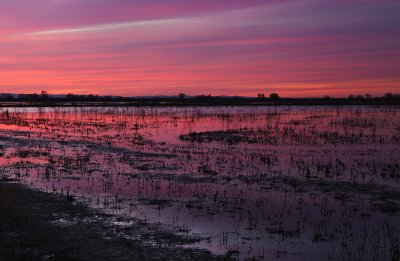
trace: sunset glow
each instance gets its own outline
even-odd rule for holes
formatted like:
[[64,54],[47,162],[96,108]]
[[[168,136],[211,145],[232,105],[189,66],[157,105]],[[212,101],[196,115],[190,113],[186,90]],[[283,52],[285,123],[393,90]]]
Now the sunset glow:
[[396,1],[351,0],[347,1],[313,0],[296,1],[240,0],[173,0],[169,1],[151,0],[6,0],[0,2],[0,93],[30,93],[45,90],[53,94],[65,93],[133,96],[144,95],[175,95],[181,92],[193,95],[205,94],[254,96],[258,93],[276,92],[285,97],[311,97],[328,95],[336,97],[343,97],[353,94],[381,95],[387,92],[400,93],[400,4]]

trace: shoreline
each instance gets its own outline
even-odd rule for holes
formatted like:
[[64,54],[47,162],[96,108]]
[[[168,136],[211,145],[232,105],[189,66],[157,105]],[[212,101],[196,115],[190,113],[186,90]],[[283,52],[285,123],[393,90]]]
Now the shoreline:
[[125,229],[132,233],[140,233],[140,229],[134,230],[140,226],[147,226],[139,222],[129,227],[106,224],[105,219],[110,216],[89,209],[81,203],[76,203],[69,197],[34,190],[3,177],[0,181],[0,250],[2,254],[0,260],[126,260],[163,260],[168,257],[174,260],[227,260],[229,257],[218,257],[205,250],[180,247],[188,239],[161,231],[154,240],[154,235],[150,236],[155,242],[150,245],[139,239],[129,239],[119,236]]
[[398,101],[387,102],[383,101],[370,102],[366,101],[353,102],[349,101],[329,102],[330,101],[324,102],[321,101],[309,102],[281,101],[273,102],[242,102],[238,103],[230,102],[171,102],[150,101],[146,102],[141,102],[0,102],[0,108],[25,108],[38,107],[42,108],[63,107],[259,107],[292,106],[302,106],[306,107],[319,106],[325,106],[329,107],[336,106],[400,106],[400,102]]

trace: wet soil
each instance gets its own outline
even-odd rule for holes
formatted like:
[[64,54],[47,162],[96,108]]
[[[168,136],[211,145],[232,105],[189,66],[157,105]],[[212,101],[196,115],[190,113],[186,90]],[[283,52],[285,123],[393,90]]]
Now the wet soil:
[[[6,179],[1,179],[0,187],[0,260],[215,260],[230,259],[226,257],[216,257],[204,250],[188,249],[176,246],[194,239],[185,238],[162,231],[153,231],[153,244],[145,244],[143,240],[128,239],[118,235],[123,230],[129,230],[131,234],[138,233],[143,233],[143,229],[136,229],[140,226],[146,226],[146,224],[135,223],[129,226],[111,226],[105,222],[105,214],[97,213],[81,204],[76,203],[71,197],[56,195],[32,190]],[[149,236],[141,234],[137,238]]]

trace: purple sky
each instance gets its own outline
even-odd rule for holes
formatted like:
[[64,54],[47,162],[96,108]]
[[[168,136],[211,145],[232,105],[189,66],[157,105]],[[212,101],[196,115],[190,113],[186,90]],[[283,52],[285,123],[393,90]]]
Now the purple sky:
[[218,94],[255,96],[259,92],[277,92],[284,96],[346,96],[350,94],[364,94],[381,95],[386,92],[400,92],[400,3],[396,1],[357,1],[307,0],[303,1],[213,0],[163,0],[1,0],[0,8],[0,92],[40,92],[43,88],[52,93],[88,93],[126,95],[176,94],[180,92],[191,94]]

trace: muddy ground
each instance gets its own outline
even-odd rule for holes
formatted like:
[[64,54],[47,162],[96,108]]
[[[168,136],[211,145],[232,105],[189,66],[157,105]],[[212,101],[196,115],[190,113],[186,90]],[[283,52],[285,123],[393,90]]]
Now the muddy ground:
[[[117,234],[122,231],[129,229],[131,234],[135,234],[135,229],[146,224],[135,223],[129,226],[112,226],[105,221],[107,217],[103,214],[97,213],[76,202],[70,197],[55,195],[32,190],[15,183],[3,179],[0,184],[0,260],[226,260],[228,257],[216,257],[206,251],[194,249],[187,249],[177,246],[193,239],[184,238],[162,231],[151,231],[158,236],[153,236],[154,245],[145,245],[143,241],[123,238]],[[145,237],[150,235],[138,235],[138,238]],[[137,229],[138,233],[142,233],[143,229]]]

